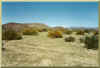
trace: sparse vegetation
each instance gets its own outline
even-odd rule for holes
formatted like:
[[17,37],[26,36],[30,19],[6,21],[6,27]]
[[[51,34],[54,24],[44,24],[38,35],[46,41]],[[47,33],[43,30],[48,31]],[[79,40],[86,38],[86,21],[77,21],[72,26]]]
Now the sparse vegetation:
[[47,32],[49,30],[45,28],[41,30],[44,32]]
[[84,29],[85,34],[86,33],[90,33],[90,30],[88,29]]
[[38,30],[37,28],[38,32],[47,32],[49,30],[45,28],[38,28]]
[[52,28],[54,30],[59,31],[63,33],[65,32],[65,28],[63,27],[60,26]]
[[85,37],[81,37],[80,40],[81,43],[85,43]]
[[[2,56],[3,56],[2,62],[3,66],[13,66],[20,65],[18,66],[24,65],[28,66],[29,65],[37,66],[46,65],[51,66],[55,65],[55,66],[69,65],[73,66],[74,65],[79,65],[80,62],[82,64],[79,66],[88,66],[92,65],[94,66],[98,65],[96,60],[97,54],[97,50],[92,50],[98,48],[98,33],[91,31],[91,33],[88,33],[88,31],[85,32],[88,34],[84,34],[85,31],[83,32],[79,29],[76,30],[77,34],[75,34],[74,30],[69,29],[57,28],[56,29],[52,28],[52,27],[48,29],[39,27],[41,28],[31,26],[29,27],[24,25],[26,27],[22,30],[22,34],[19,32],[17,32],[21,29],[17,30],[13,29],[15,30],[10,29],[6,31],[4,29],[3,31],[2,38],[5,42],[6,39],[10,40],[9,39],[13,41],[7,41],[7,50],[3,51],[1,52],[3,52]],[[58,39],[49,39],[51,38],[60,38]],[[20,38],[24,38],[21,40],[17,40],[18,39],[22,39]],[[81,46],[85,46],[87,48],[85,48]],[[87,60],[81,60],[83,59],[89,59]],[[72,61],[72,58],[75,58],[75,60],[73,59]],[[33,35],[37,35],[38,36],[33,36]],[[67,62],[67,61],[71,61],[72,62]],[[16,29],[18,28],[20,27],[16,27]],[[8,36],[10,37],[6,37],[6,35]],[[22,26],[24,24],[20,25]],[[14,24],[13,28],[15,26]],[[94,63],[92,62],[93,60],[94,62]],[[12,26],[11,23],[10,25]],[[78,42],[80,41],[81,43]],[[16,40],[14,40],[15,38]],[[22,36],[23,34],[23,37]],[[91,36],[92,35],[94,36]],[[5,47],[5,44],[4,45]],[[88,50],[89,49],[91,50]]]
[[38,35],[38,30],[35,28],[25,28],[23,31],[23,35]]
[[65,38],[65,42],[74,42],[75,40],[75,38],[71,36],[69,37],[67,37]]
[[85,47],[89,49],[97,49],[98,47],[98,39],[97,35],[94,35],[90,37],[86,36],[85,41]]
[[84,30],[77,30],[76,33],[78,35],[84,35],[85,31],[84,33]]
[[22,34],[19,32],[17,32],[12,29],[8,29],[2,32],[2,39],[5,40],[17,40],[22,39]]
[[62,38],[63,36],[61,31],[56,30],[52,31],[54,30],[48,32],[48,37],[55,38]]
[[69,35],[73,33],[72,30],[65,30],[65,32],[64,33]]
[[98,31],[94,31],[93,33],[94,35],[98,35],[100,33]]

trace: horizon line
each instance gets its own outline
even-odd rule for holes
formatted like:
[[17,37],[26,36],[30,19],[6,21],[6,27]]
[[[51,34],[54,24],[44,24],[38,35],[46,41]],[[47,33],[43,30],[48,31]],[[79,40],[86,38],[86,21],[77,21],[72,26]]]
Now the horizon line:
[[29,23],[25,22],[19,22],[21,23],[15,22],[8,22],[6,23],[2,23],[2,25],[11,23],[22,24],[31,24],[35,23],[44,24],[51,27],[58,27],[71,28],[98,28],[98,26],[96,27],[90,27],[78,26],[71,26],[59,25],[49,25],[45,23],[41,22],[27,22]]

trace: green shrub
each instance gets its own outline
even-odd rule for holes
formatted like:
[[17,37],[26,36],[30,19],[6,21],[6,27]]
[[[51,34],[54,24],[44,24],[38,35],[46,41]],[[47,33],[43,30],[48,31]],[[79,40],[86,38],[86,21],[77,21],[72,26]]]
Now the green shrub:
[[8,29],[2,32],[2,40],[17,40],[22,39],[22,34],[18,32],[13,30],[14,29]]
[[57,31],[49,31],[48,33],[48,37],[55,38],[62,38],[63,36],[62,37],[62,32],[60,31],[55,30]]
[[94,35],[90,37],[86,36],[85,41],[85,47],[89,49],[97,49],[98,47],[98,39],[97,35]]
[[75,38],[70,36],[71,37],[66,37],[65,40],[65,42],[74,42],[75,40]]
[[38,35],[38,33],[37,29],[33,28],[25,28],[23,31],[23,35]]

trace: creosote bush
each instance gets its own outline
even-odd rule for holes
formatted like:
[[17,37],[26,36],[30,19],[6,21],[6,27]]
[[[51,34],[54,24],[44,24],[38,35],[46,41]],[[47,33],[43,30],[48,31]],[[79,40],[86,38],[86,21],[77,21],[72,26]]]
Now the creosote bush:
[[75,38],[71,36],[69,37],[67,37],[65,38],[65,42],[74,42],[75,40]]
[[38,30],[35,28],[25,28],[23,31],[23,35],[38,35]]
[[55,38],[62,38],[63,36],[61,31],[56,30],[52,31],[54,30],[50,31],[48,31],[48,37]]
[[2,32],[2,40],[17,40],[22,39],[22,34],[21,33],[16,31],[12,29],[8,29]]
[[86,36],[85,41],[85,47],[88,49],[97,49],[98,47],[98,36],[96,35],[94,35],[90,37]]

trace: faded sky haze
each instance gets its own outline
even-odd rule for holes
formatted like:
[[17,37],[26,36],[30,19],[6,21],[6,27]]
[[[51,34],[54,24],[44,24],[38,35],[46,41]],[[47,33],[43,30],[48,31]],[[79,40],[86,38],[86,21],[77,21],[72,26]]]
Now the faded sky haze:
[[46,24],[50,26],[57,26],[72,27],[98,27],[98,3],[96,2],[3,2],[2,5],[2,23],[4,24],[10,22],[25,23],[34,23],[39,22],[37,23],[42,23]]

